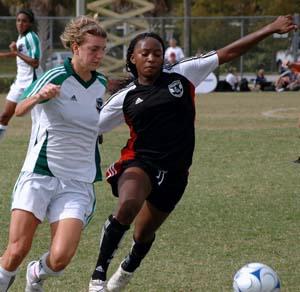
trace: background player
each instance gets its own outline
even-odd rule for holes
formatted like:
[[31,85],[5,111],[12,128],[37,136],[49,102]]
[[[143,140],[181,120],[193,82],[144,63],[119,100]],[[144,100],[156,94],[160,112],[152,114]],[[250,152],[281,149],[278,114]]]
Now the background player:
[[[32,31],[34,23],[34,13],[29,9],[22,9],[17,13],[16,20],[16,27],[19,34],[17,42],[13,42],[9,45],[10,51],[8,52],[1,52],[0,57],[16,57],[17,69],[17,74],[14,83],[11,85],[10,90],[7,96],[3,111],[0,115],[0,139],[3,137],[9,122],[13,115],[18,101],[24,91],[37,77],[36,70],[39,66],[39,61],[41,56],[40,43],[39,39],[36,33]],[[33,118],[33,124],[35,123],[34,116]]]

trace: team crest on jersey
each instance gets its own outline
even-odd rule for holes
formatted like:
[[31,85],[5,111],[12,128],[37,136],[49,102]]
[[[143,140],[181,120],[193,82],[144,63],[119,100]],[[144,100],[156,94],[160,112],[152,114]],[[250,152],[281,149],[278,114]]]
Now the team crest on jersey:
[[20,52],[24,51],[24,45],[23,44],[19,44],[18,49],[17,47],[18,52]]
[[103,100],[100,96],[99,98],[96,98],[96,108],[98,112],[100,112],[103,105]]
[[168,85],[169,91],[173,96],[178,97],[182,97],[183,93],[183,88],[182,84],[180,80],[175,80],[177,81],[174,81],[170,84]]

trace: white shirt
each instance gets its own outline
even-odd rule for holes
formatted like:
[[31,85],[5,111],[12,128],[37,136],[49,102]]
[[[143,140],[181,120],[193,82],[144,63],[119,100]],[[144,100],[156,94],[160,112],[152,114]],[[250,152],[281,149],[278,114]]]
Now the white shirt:
[[237,76],[233,75],[235,74],[229,73],[228,73],[226,77],[226,82],[228,82],[231,86],[234,91],[236,88],[237,82],[238,84],[238,80]]
[[[34,59],[40,59],[41,55],[40,42],[37,34],[32,31],[28,31],[25,35],[19,35],[18,39],[16,43],[17,48],[18,52],[19,52]],[[17,67],[16,84],[22,88],[25,88],[30,85],[35,78],[36,73],[34,68],[19,57],[16,57]]]
[[179,61],[184,58],[184,54],[182,49],[180,47],[176,46],[177,47],[168,47],[165,52],[165,60],[167,60],[168,62],[171,53],[175,53],[176,57],[176,61]]
[[93,72],[93,77],[89,82],[85,82],[73,71],[68,58],[63,66],[57,67],[48,71],[28,88],[22,96],[26,98],[35,94],[45,85],[49,83],[57,84],[61,86],[59,96],[40,104],[40,113],[38,123],[38,129],[35,139],[36,141],[27,154],[22,170],[66,179],[72,179],[89,183],[96,181],[101,179],[100,160],[98,149],[98,135],[99,103],[103,103],[103,97],[105,93],[107,81],[105,77],[99,73]]

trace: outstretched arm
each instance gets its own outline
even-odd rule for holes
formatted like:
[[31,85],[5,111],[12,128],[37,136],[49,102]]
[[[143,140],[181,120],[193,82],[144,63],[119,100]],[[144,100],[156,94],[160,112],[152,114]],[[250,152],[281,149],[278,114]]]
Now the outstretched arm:
[[293,19],[291,15],[284,16],[279,16],[275,21],[252,33],[216,51],[219,59],[219,65],[230,61],[242,55],[246,52],[252,47],[259,42],[274,33],[282,34],[297,29],[297,25],[293,23]]
[[15,53],[13,52],[0,52],[0,58],[3,57],[15,57]]

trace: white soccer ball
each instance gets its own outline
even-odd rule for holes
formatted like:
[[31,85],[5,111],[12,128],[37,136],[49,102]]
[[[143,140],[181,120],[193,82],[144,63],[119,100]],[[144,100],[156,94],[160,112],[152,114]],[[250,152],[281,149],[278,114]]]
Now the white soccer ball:
[[244,266],[239,270],[237,272],[234,277],[233,286],[233,291],[236,292],[280,292],[280,280],[278,276],[274,270],[268,266],[264,264],[260,263],[249,263]]

